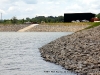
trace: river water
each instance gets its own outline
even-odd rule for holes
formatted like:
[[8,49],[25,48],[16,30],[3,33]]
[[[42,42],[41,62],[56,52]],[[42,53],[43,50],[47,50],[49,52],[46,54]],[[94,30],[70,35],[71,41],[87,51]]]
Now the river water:
[[60,65],[56,65],[52,63],[44,61],[40,54],[39,50],[38,48],[62,36],[67,35],[73,33],[71,32],[0,32],[0,75],[77,75],[64,69]]

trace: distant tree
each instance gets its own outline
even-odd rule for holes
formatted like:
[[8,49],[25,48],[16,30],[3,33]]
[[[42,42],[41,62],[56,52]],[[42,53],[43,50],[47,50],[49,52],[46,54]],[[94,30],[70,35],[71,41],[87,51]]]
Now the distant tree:
[[7,19],[5,19],[3,23],[4,24],[12,24],[11,20]]
[[[24,19],[18,19],[14,16],[15,17],[11,17],[13,18],[9,20],[10,19],[6,20],[6,18],[3,22],[4,24],[24,24],[26,22],[39,23],[57,23],[65,21],[64,20],[64,16],[54,16],[56,17],[52,16],[47,16],[49,17],[41,16],[37,16],[33,18],[31,18],[27,17],[26,19],[22,18]],[[96,15],[100,20],[100,13]],[[1,23],[2,23],[2,22],[1,22]]]
[[35,20],[39,23],[41,23],[41,21],[45,21],[45,19],[46,21],[45,16],[39,16],[35,17]]
[[64,17],[62,16],[58,16],[58,22],[63,22],[64,21]]
[[2,23],[2,20],[0,20],[0,23]]
[[36,18],[32,18],[31,21],[31,22],[36,23],[37,23],[37,22]]
[[100,21],[100,14],[99,12],[96,16]]
[[26,19],[27,22],[31,20],[28,16]]
[[14,16],[11,20],[11,21],[13,24],[17,24],[17,22],[18,22],[16,17]]
[[55,22],[55,17],[51,16],[48,16],[47,18],[48,22],[53,23]]
[[24,24],[25,20],[24,21],[24,17],[21,21],[22,24]]

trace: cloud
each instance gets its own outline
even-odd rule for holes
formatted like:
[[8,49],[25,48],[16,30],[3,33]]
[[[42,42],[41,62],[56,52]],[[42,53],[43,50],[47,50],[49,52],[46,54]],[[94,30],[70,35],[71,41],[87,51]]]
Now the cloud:
[[98,0],[2,0],[0,3],[0,14],[2,11],[3,15],[4,20],[5,19],[9,19],[13,17],[14,16],[16,16],[18,18],[24,18],[28,17],[32,18],[36,16],[36,15],[41,16],[55,16],[64,15],[64,13],[68,13],[68,12],[72,13],[79,12],[91,12],[96,13],[96,14],[100,12],[100,1]]
[[6,12],[4,10],[0,9],[0,13],[6,14]]
[[25,3],[30,4],[36,4],[37,2],[37,0],[23,0]]

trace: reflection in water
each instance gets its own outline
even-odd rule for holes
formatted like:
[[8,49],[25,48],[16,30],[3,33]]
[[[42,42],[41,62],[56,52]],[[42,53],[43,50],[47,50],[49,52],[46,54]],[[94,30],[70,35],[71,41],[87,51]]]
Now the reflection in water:
[[39,50],[37,49],[40,47],[59,37],[69,34],[71,34],[71,32],[67,33],[69,32],[23,32],[21,33],[17,32],[19,33],[13,32],[8,33],[6,32],[1,32],[0,35],[0,75],[75,75],[75,74],[68,71],[64,69],[60,66],[59,65],[55,65],[55,64],[44,61],[40,54]]

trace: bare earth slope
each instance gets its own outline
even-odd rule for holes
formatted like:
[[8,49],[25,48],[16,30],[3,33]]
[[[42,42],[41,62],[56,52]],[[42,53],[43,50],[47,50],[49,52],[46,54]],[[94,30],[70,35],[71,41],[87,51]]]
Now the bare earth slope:
[[69,32],[67,31],[71,32],[75,32],[83,29],[89,26],[90,25],[81,25],[83,24],[77,25],[46,25],[32,24],[31,25],[29,24],[27,25],[25,24],[21,25],[0,25],[0,32]]
[[40,25],[33,27],[30,29],[25,31],[28,32],[69,32],[67,31],[72,32],[73,32],[81,30],[89,26],[90,25],[72,25],[66,26],[68,25],[64,26],[66,25]]
[[81,74],[82,75],[100,75],[100,26],[93,28],[86,30],[85,30],[78,32],[72,34],[67,36],[64,36],[55,40],[40,48],[41,55],[45,60],[61,65],[65,68]]
[[28,26],[29,25],[0,25],[0,32],[16,32],[21,29]]
[[26,27],[19,30],[17,31],[20,32],[24,32],[31,29],[32,28],[40,24],[33,24],[31,25],[30,25]]

